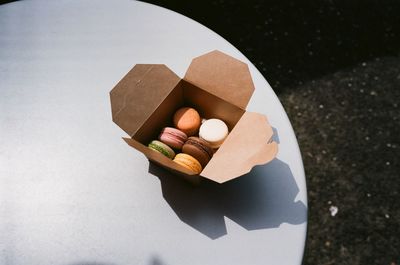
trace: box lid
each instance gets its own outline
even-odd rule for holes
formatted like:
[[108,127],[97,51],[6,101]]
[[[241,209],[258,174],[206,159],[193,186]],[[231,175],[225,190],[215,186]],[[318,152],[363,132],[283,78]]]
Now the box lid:
[[245,112],[228,136],[224,142],[201,173],[201,176],[217,182],[222,183],[248,173],[254,166],[265,164],[274,159],[278,151],[278,144],[272,140],[273,132],[272,128],[269,124],[265,115],[251,112]]
[[132,137],[135,133],[174,88],[178,84],[181,79],[173,72],[169,68],[162,64],[137,64],[125,75],[111,91],[110,94],[113,121],[127,133]]
[[245,109],[249,101],[254,90],[254,85],[247,64],[217,50],[213,51],[193,59],[185,75],[184,79],[198,87],[211,93],[243,109]]

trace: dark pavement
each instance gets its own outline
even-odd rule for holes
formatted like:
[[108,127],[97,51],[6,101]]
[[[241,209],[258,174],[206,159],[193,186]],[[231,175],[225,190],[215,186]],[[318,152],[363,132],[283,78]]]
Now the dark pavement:
[[400,140],[400,1],[331,1],[245,1],[239,2],[217,1],[148,1],[169,8],[193,19],[212,29],[232,43],[249,58],[264,75],[274,89],[289,115],[301,148],[306,173],[309,201],[309,218],[307,244],[303,263],[312,265],[355,264],[400,265],[400,172],[399,160]]

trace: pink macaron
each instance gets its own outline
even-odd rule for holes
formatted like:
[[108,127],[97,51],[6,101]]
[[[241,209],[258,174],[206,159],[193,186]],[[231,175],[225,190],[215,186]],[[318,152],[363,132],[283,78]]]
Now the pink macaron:
[[162,142],[175,149],[181,149],[183,145],[187,139],[187,135],[183,132],[178,129],[170,127],[165,127],[161,132],[159,136],[159,140]]

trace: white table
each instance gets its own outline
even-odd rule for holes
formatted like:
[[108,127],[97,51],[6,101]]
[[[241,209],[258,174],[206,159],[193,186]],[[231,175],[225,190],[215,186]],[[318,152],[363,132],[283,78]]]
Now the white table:
[[[274,92],[260,73],[238,50],[218,35],[201,25],[181,15],[156,6],[128,0],[110,1],[63,1],[30,1],[14,2],[0,6],[0,264],[15,265],[141,264],[152,265],[300,264],[303,254],[307,223],[307,200],[304,170],[297,142],[286,114]],[[215,49],[218,49],[249,64],[256,88],[247,110],[265,113],[277,132],[280,148],[277,159],[265,166],[256,167],[249,175],[219,186],[208,183],[198,188],[192,188],[172,178],[159,178],[148,172],[160,169],[150,167],[145,157],[121,140],[125,133],[111,121],[109,91],[135,63],[164,63],[179,75],[183,76],[192,58]]]

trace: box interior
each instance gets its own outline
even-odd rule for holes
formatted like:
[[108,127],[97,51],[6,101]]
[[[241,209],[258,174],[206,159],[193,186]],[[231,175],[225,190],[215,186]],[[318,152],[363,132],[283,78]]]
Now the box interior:
[[201,117],[206,119],[215,118],[223,120],[231,131],[242,116],[245,111],[238,107],[184,80],[181,80],[176,87],[172,90],[149,118],[144,123],[140,128],[133,136],[134,139],[142,144],[147,146],[148,143],[157,138],[163,127],[169,126],[173,127],[172,119],[175,111],[181,107],[187,106],[195,108],[199,113]]

